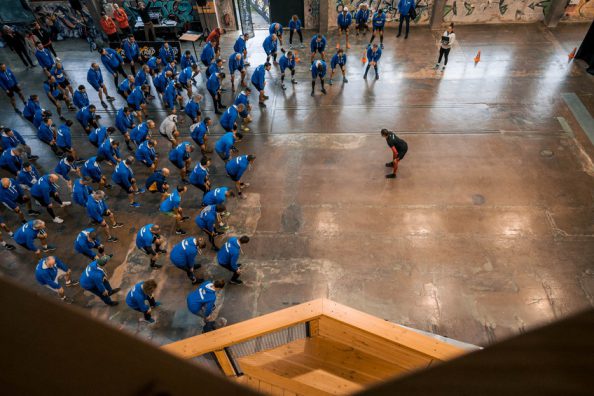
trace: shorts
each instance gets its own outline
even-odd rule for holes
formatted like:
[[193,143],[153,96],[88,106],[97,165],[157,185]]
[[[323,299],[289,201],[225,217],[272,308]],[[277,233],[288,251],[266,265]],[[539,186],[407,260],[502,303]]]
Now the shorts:
[[231,156],[227,153],[223,153],[215,150],[216,152],[223,161],[227,161],[230,157]]
[[58,101],[64,101],[64,97],[63,93],[60,93],[56,96],[54,96],[52,95],[53,98]]
[[339,32],[344,32],[348,31],[349,27],[350,26],[345,27],[341,26],[339,26]]
[[24,243],[22,244],[17,242],[17,244],[26,249],[27,250],[31,251],[35,251],[38,249],[29,249],[29,248],[26,243]]
[[151,162],[149,163],[145,161],[139,161],[143,164],[148,168],[152,167],[154,163],[155,162]]
[[72,147],[70,146],[57,146],[63,151],[65,151],[70,153],[71,151],[72,153]]
[[252,82],[252,84],[256,89],[258,91],[263,91],[264,89],[264,87],[262,87],[259,85]]
[[202,191],[204,193],[208,192],[210,190],[203,184],[191,184],[196,187]]
[[146,253],[146,254],[151,255],[155,255],[157,254],[155,250],[152,246],[148,246],[150,247],[144,247],[140,249]]
[[281,74],[284,74],[286,69],[290,69],[292,73],[293,71],[294,73],[295,68],[293,67],[294,68],[290,67],[282,67],[280,68]]
[[39,197],[35,196],[32,195],[32,196],[39,204],[45,208],[47,208],[48,207],[50,203],[49,201],[47,202],[44,201],[43,197]]
[[247,118],[249,115],[248,111],[244,110],[244,111],[239,113],[240,117],[245,118]]
[[205,143],[204,138],[195,139],[193,138],[194,141],[200,146],[204,145]]
[[12,87],[7,90],[7,95],[9,98],[13,98],[15,93],[21,93],[21,89],[18,84]]
[[372,27],[373,32],[377,31],[375,30],[383,32],[384,30],[384,26],[379,27],[373,26],[373,29]]
[[[59,268],[57,268],[57,274],[55,279],[57,280],[66,275],[66,272]],[[54,288],[48,284],[45,284],[44,286],[53,291],[58,292],[61,287],[55,288]]]
[[165,215],[169,217],[175,217],[176,215],[177,214],[173,211],[168,211],[166,212],[160,211],[160,213]]
[[403,149],[398,151],[398,159],[401,160],[402,160],[407,152],[408,148],[408,146],[405,146]]
[[85,175],[83,172],[83,176],[87,176],[91,178],[94,183],[99,183],[101,180],[102,176],[97,176],[93,174],[89,174]]
[[314,49],[316,50],[312,51],[312,54],[319,53],[321,54],[325,52],[325,49]]
[[71,85],[70,84],[70,83],[68,79],[64,79],[64,81],[58,83],[58,85],[62,88],[66,88]]
[[98,93],[104,85],[102,82],[101,84],[97,85],[98,86],[92,85],[92,86]]
[[[134,111],[139,111],[141,110],[141,106],[136,104],[132,104],[128,103],[129,108],[130,108]],[[126,132],[124,133],[129,133],[127,132]]]
[[176,161],[175,162],[173,161],[169,161],[179,169],[181,169],[185,168],[185,163],[181,163]]
[[132,187],[133,186],[129,183],[115,183],[118,185],[127,193],[129,194],[133,192]]
[[233,175],[232,175],[228,173],[227,173],[229,177],[230,177],[232,181],[237,182],[239,182],[241,178],[241,176]]

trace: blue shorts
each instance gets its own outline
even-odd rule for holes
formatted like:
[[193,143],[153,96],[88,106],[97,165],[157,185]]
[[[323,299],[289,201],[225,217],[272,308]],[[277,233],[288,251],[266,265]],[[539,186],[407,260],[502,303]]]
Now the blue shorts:
[[257,90],[258,91],[263,91],[264,89],[264,87],[262,87],[252,82],[252,84]]
[[131,191],[132,187],[131,183],[127,182],[119,182],[115,184],[119,185],[123,190],[124,190],[128,193],[129,193],[133,192]]
[[245,118],[249,116],[249,114],[247,110],[245,110],[239,113],[240,117]]
[[171,161],[171,160],[169,161],[179,169],[183,169],[185,167],[185,163],[181,162],[181,163],[177,161]]
[[234,175],[227,173],[229,177],[230,177],[232,181],[237,182],[239,182],[241,178],[242,175]]

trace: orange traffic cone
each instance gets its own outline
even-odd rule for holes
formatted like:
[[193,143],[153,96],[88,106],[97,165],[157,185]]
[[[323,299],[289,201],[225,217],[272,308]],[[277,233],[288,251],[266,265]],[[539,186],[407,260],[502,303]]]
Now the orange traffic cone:
[[367,60],[365,52],[364,53],[361,59],[362,64],[368,63],[367,62]]
[[569,61],[570,61],[575,58],[576,53],[577,49],[577,47],[574,47],[574,48],[570,54],[568,55]]
[[475,65],[479,62],[480,62],[481,55],[481,51],[479,50],[477,54],[474,58],[474,61]]

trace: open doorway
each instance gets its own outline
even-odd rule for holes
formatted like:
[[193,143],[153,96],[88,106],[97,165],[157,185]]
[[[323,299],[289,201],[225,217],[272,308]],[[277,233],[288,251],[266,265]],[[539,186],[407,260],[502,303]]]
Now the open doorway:
[[249,0],[250,4],[251,14],[253,26],[254,29],[268,29],[270,24],[270,7],[269,9],[270,0]]

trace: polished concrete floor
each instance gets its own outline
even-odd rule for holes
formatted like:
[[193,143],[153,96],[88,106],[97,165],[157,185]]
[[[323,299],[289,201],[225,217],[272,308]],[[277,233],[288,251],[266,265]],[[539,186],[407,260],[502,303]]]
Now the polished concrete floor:
[[[279,86],[279,71],[275,66],[268,77],[268,109],[254,108],[252,130],[240,145],[240,152],[257,154],[257,161],[245,179],[251,183],[247,200],[230,202],[232,234],[249,234],[253,240],[243,248],[244,286],[227,286],[221,314],[232,323],[323,296],[394,322],[479,345],[488,344],[588,308],[594,304],[594,184],[592,162],[594,148],[561,95],[572,92],[594,115],[594,77],[586,74],[582,63],[568,63],[567,54],[581,41],[589,26],[580,24],[562,25],[552,30],[536,25],[460,26],[446,72],[433,71],[438,33],[424,28],[413,29],[408,40],[398,39],[388,30],[380,66],[381,80],[363,80],[360,60],[366,39],[353,37],[348,67],[349,83],[328,87],[328,95],[311,97],[307,53],[302,53],[297,75],[299,84],[283,92]],[[138,323],[138,314],[123,305],[108,309],[97,299],[75,288],[66,291],[89,314],[159,344],[197,334],[199,321],[186,310],[185,298],[192,288],[184,274],[166,262],[163,270],[150,272],[146,258],[134,249],[134,236],[139,227],[154,220],[162,225],[170,246],[183,238],[174,235],[170,218],[155,215],[158,197],[142,195],[140,209],[130,209],[122,192],[111,190],[109,204],[126,227],[115,231],[121,242],[107,246],[116,256],[107,266],[113,284],[126,290],[137,281],[154,277],[159,283],[158,297],[163,303],[157,314],[158,322],[151,327]],[[61,225],[49,223],[49,240],[58,246],[56,254],[70,265],[77,277],[87,263],[71,249],[77,232],[88,224],[80,207],[56,210],[67,221]],[[0,272],[47,296],[52,294],[36,284],[33,274],[36,259],[22,249],[0,256]],[[70,41],[56,45],[73,82],[83,83],[90,62],[99,60],[83,43]],[[1,96],[0,120],[27,135],[44,171],[52,170],[56,160],[48,149],[37,143],[30,125],[12,112],[5,96]],[[382,127],[397,131],[410,144],[397,180],[384,179],[389,152],[378,132]],[[0,56],[9,62],[28,93],[42,93],[41,70],[27,71],[5,48]],[[261,31],[249,46],[252,66],[264,62]],[[214,265],[212,251],[200,259],[207,276],[229,276]],[[183,205],[193,218],[197,211],[200,195],[190,188]],[[214,160],[215,185],[231,185],[218,158]],[[85,157],[94,152],[77,127],[75,143]],[[120,97],[107,112],[100,110],[103,125],[109,125],[122,101]],[[151,104],[151,117],[161,120],[166,113],[159,103]],[[236,34],[229,33],[222,44],[227,59]],[[13,214],[3,213],[13,229],[19,223]],[[205,102],[206,115],[213,115],[209,96]],[[136,165],[137,175],[142,181],[148,173]],[[472,60],[479,49],[483,55],[477,66]],[[330,48],[334,48],[336,35],[329,34]],[[159,137],[162,158],[167,146]],[[214,130],[215,137],[222,132],[219,125]],[[187,226],[196,235],[194,223]],[[230,89],[223,98],[229,103]],[[182,131],[187,135],[188,121]]]

